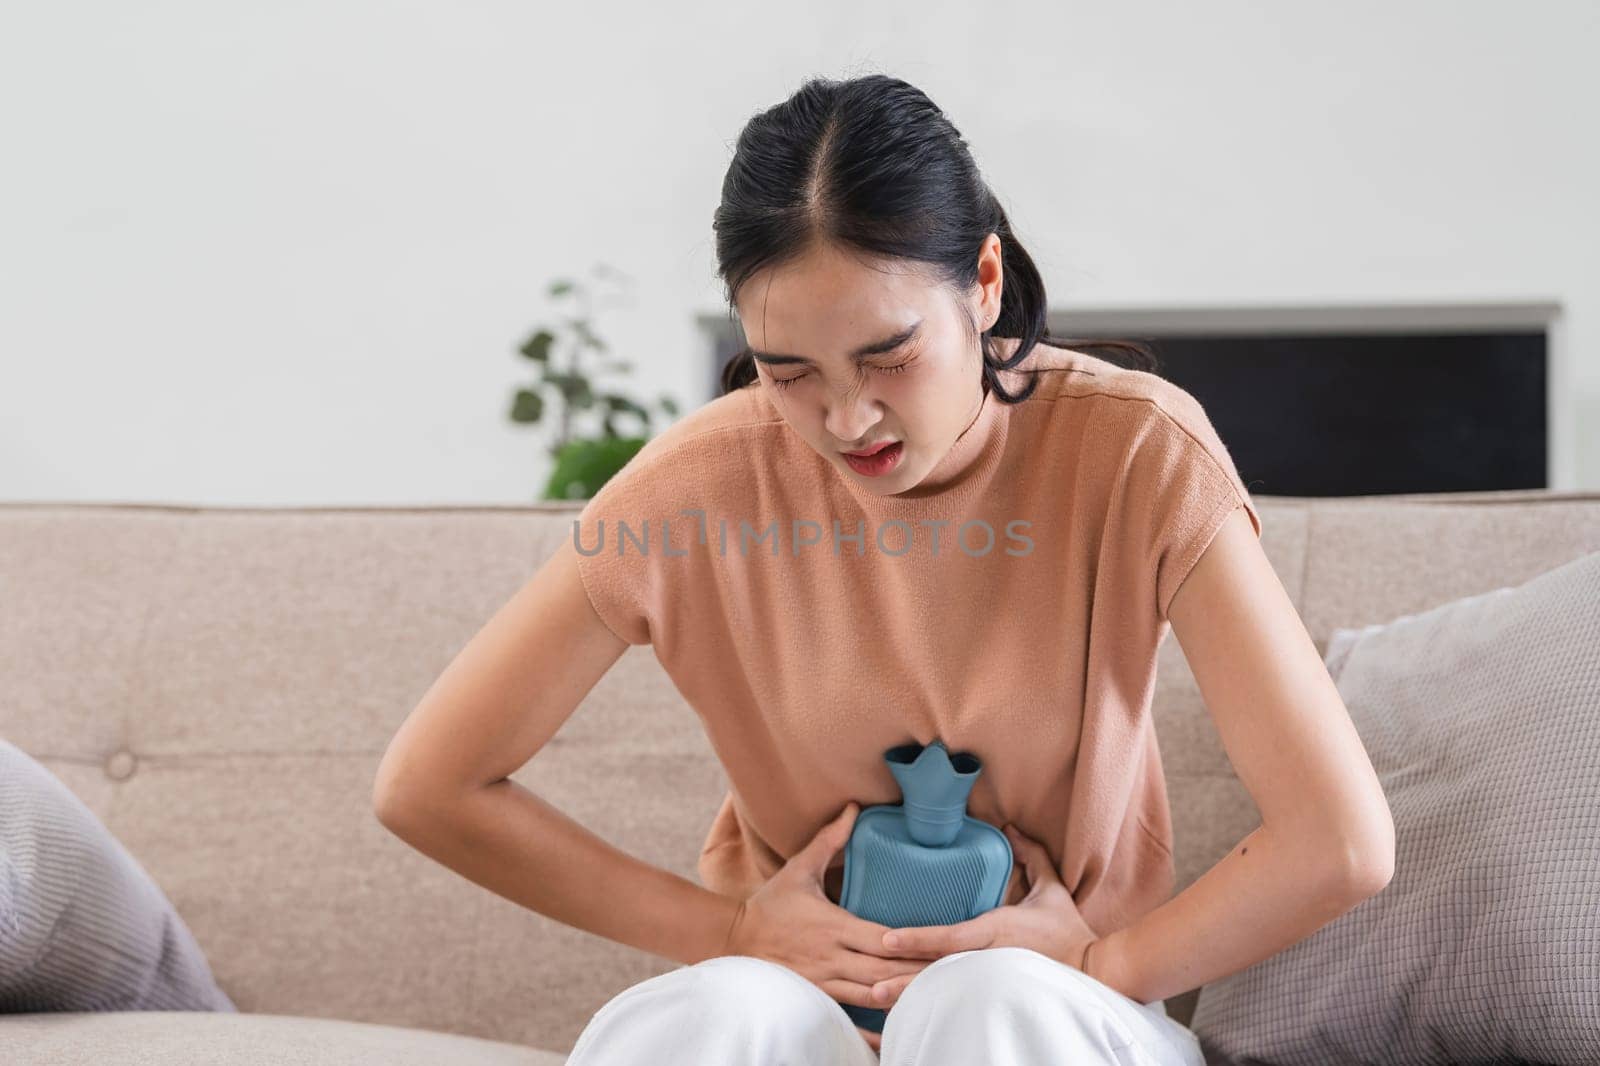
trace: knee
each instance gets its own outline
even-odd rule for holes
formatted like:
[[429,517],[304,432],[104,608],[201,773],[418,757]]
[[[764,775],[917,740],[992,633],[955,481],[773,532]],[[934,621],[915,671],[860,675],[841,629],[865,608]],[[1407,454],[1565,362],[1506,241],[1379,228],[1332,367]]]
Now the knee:
[[[792,1061],[793,1049],[821,1050],[823,1059],[843,1046],[841,1032],[854,1036],[843,1009],[801,974],[777,963],[751,956],[720,956],[662,973],[624,990],[605,1004],[592,1018],[567,1060],[572,1063],[654,1061]],[[673,1054],[661,1058],[669,1044]]]
[[697,973],[694,996],[703,1016],[716,1018],[743,1033],[747,1048],[805,1048],[831,1061],[833,1051],[842,1051],[841,1040],[859,1040],[845,1011],[824,990],[796,971],[777,962],[752,956],[732,955],[703,960],[688,969]]
[[[1084,973],[1028,947],[1005,946],[959,952],[941,957],[915,976],[908,984],[894,1006],[910,1003],[937,1004],[940,1012],[954,1009],[983,1011],[996,1004],[1013,1004],[1039,995],[1043,991],[1082,984],[1086,993],[1096,981]],[[1078,1004],[1093,1010],[1094,995],[1051,997],[1064,1005]]]
[[774,1006],[781,1006],[788,1012],[820,1007],[838,1007],[821,989],[797,972],[779,963],[758,957],[742,955],[727,955],[705,959],[682,971],[693,975],[694,987],[698,993],[730,1008],[760,1009],[762,1013],[770,1012]]

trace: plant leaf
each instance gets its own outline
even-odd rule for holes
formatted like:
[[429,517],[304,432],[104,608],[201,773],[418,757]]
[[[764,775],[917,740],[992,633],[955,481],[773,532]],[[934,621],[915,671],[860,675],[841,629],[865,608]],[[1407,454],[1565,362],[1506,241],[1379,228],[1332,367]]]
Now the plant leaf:
[[543,398],[539,393],[526,389],[519,389],[515,395],[510,415],[512,421],[520,423],[536,423],[540,421],[543,411]]
[[578,439],[567,442],[560,450],[545,489],[546,499],[582,498],[596,491],[628,461],[646,443],[644,438],[609,437],[596,439]]
[[593,404],[593,393],[589,382],[582,374],[562,371],[548,373],[545,380],[559,389],[563,397],[569,404],[589,406]]
[[619,411],[632,413],[641,417],[648,417],[647,413],[643,407],[628,397],[616,394],[606,394],[601,398],[611,411]]
[[540,329],[531,335],[518,350],[526,358],[548,364],[550,348],[555,338],[551,331]]

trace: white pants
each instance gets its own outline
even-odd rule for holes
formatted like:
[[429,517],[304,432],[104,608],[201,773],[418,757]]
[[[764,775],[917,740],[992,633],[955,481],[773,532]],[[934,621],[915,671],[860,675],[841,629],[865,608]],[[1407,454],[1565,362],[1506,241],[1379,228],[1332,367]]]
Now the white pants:
[[619,993],[595,1012],[566,1061],[568,1066],[874,1066],[1057,1066],[1205,1066],[1198,1037],[1168,1015],[1161,1000],[1143,1005],[1074,968],[1025,947],[998,947],[953,953],[937,959],[914,976],[887,1014],[879,1057],[840,1005],[814,984],[786,966],[752,956],[720,956],[654,976]]

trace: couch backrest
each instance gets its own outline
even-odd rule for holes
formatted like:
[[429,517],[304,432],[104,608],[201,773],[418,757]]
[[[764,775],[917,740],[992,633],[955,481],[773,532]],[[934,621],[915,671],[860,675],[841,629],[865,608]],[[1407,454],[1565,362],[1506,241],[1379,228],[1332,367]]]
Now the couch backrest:
[[[164,889],[195,933],[223,987],[242,1010],[411,1025],[567,1050],[596,1008],[618,991],[676,964],[558,924],[495,895],[415,852],[376,822],[369,803],[376,766],[396,728],[455,653],[570,533],[575,502],[512,507],[266,508],[0,503],[0,733],[56,772],[103,820]],[[1319,647],[1334,627],[1367,624],[1522,580],[1600,546],[1600,493],[1525,492],[1328,499],[1259,497],[1266,550]],[[689,878],[726,781],[694,717],[646,646],[628,650],[541,754],[512,776],[620,848]],[[1259,821],[1254,806],[1233,774],[1174,638],[1163,644],[1155,710],[1175,822],[1179,888],[1186,886]],[[1172,1000],[1173,1015],[1187,1020],[1193,993]]]

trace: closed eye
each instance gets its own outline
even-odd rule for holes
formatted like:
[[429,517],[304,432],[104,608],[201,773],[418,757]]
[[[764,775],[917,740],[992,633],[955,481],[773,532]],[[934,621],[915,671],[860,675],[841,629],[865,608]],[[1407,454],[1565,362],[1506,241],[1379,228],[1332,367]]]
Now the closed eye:
[[[874,368],[885,373],[897,373],[904,372],[915,361],[915,357],[899,364]],[[790,378],[784,378],[772,377],[771,379],[775,385],[781,388],[787,387],[805,378],[809,374],[803,373]]]

